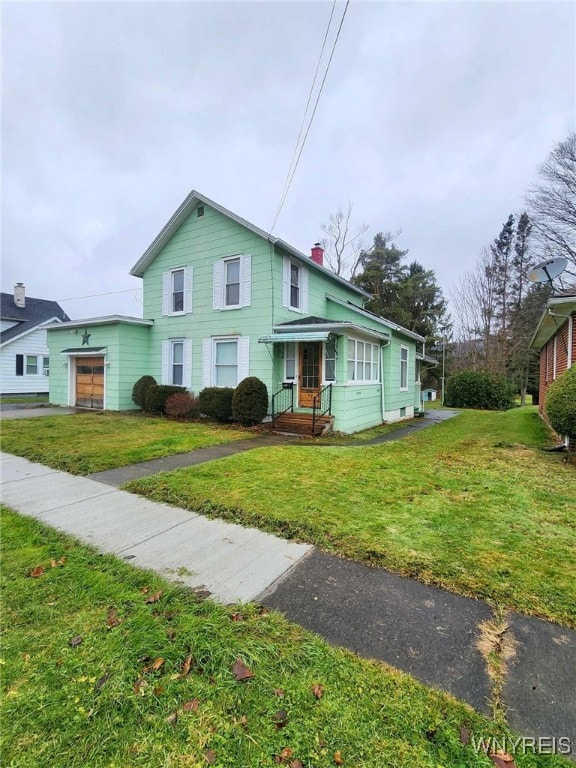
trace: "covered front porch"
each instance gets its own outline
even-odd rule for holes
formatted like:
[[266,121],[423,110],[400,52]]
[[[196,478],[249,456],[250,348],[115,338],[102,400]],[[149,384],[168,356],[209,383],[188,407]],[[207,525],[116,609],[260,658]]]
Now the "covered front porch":
[[365,403],[369,411],[366,426],[372,426],[382,422],[381,398],[380,355],[382,341],[388,341],[385,335],[348,323],[339,323],[321,318],[310,317],[273,327],[273,333],[259,337],[258,342],[268,345],[273,362],[273,379],[270,409],[273,425],[280,431],[317,435],[333,430],[357,431],[353,428],[346,429],[347,396],[351,386],[361,389],[361,400],[371,392],[370,403]]

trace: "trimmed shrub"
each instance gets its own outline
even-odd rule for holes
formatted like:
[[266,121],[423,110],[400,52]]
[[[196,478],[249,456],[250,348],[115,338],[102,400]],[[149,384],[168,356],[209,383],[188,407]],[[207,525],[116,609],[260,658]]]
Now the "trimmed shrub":
[[145,409],[146,392],[150,386],[158,384],[157,383],[154,377],[149,375],[144,375],[136,381],[133,387],[132,394],[132,401],[142,409]]
[[573,366],[552,383],[548,390],[545,403],[545,411],[552,427],[558,434],[572,440],[576,440],[576,367]]
[[172,395],[178,393],[185,393],[186,391],[185,387],[166,385],[159,385],[155,384],[150,386],[146,391],[145,408],[146,412],[159,413],[164,413],[164,411],[167,399]]
[[234,393],[232,400],[232,410],[233,418],[244,426],[250,426],[261,423],[268,411],[268,391],[265,383],[256,377],[247,377],[239,383]]
[[169,396],[166,401],[164,411],[166,415],[177,418],[183,418],[197,415],[198,411],[198,401],[192,395],[187,392],[179,392]]
[[214,420],[225,423],[232,420],[232,399],[234,392],[234,388],[216,387],[209,387],[204,389],[199,393],[198,400],[198,409],[200,413]]
[[482,371],[465,370],[452,376],[447,381],[444,402],[447,407],[495,410],[505,410],[514,406],[515,389],[508,381],[502,377]]

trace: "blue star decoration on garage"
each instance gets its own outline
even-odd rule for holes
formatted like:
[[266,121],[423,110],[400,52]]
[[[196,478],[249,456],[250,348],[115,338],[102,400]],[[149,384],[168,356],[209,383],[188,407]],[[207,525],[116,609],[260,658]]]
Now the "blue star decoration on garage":
[[82,345],[88,345],[91,334],[89,334],[87,330],[85,330],[82,336]]

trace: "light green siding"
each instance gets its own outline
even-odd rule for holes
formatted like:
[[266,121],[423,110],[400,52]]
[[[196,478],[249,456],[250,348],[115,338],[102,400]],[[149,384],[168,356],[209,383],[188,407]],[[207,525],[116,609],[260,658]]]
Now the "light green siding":
[[105,360],[105,384],[104,407],[109,410],[127,410],[137,408],[131,399],[132,387],[136,380],[148,372],[148,345],[150,327],[122,321],[97,325],[87,325],[81,328],[66,328],[49,330],[48,335],[51,363],[49,382],[50,402],[59,405],[74,405],[74,391],[75,355],[63,354],[63,350],[73,348],[82,349],[82,335],[86,329],[90,335],[88,349],[104,348],[103,353],[95,353],[95,356],[102,354]]

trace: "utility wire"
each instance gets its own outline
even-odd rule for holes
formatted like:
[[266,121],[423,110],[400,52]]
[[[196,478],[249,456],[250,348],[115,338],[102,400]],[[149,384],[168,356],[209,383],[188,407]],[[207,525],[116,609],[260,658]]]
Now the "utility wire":
[[[297,155],[295,163],[291,162],[281,198],[272,226],[271,231],[273,231],[279,217],[291,185],[295,173],[314,118],[336,47],[348,8],[350,0],[347,0],[340,22],[330,55],[316,99],[313,110]],[[333,14],[336,0],[335,0],[320,56],[317,69],[304,115],[303,124],[305,120],[313,88],[316,81],[317,74]],[[295,154],[299,144],[302,128],[301,130],[296,145],[294,153]]]
[[[326,43],[331,26],[337,0],[334,0],[327,26],[313,79],[309,92],[305,109],[297,138],[282,191],[281,200],[283,200],[284,193],[298,150],[299,145],[301,140],[309,108],[325,48]],[[280,209],[279,205],[272,229],[276,223]]]
[[[104,296],[120,294],[130,292],[134,292],[137,294],[140,288],[134,288],[130,289],[126,289],[118,291],[108,292],[88,295],[76,297],[71,297],[67,298],[57,299],[54,301],[60,302],[77,300],[95,297],[100,297]],[[137,295],[135,297],[137,300]]]

